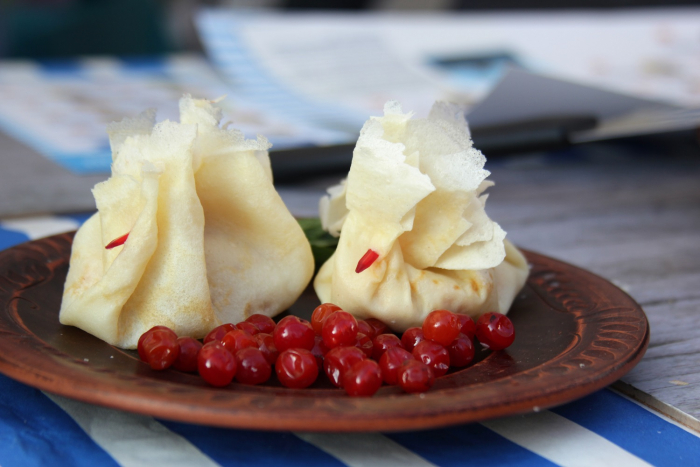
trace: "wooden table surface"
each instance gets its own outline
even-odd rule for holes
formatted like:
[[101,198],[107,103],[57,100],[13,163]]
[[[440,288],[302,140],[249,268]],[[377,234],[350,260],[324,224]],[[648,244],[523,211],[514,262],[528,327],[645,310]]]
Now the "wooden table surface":
[[[538,154],[490,160],[487,165],[497,186],[491,188],[486,212],[508,232],[508,237],[518,245],[580,266],[608,279],[626,291],[643,306],[651,325],[651,340],[648,351],[638,366],[616,384],[616,388],[696,430],[700,427],[700,147],[687,136],[683,139],[587,145],[552,154]],[[78,177],[68,173],[12,139],[0,134],[0,218],[25,213],[80,211],[93,208],[89,187],[100,177]],[[337,182],[338,175],[291,185],[279,186],[280,192],[294,214],[300,216],[316,216],[318,199],[328,185]]]

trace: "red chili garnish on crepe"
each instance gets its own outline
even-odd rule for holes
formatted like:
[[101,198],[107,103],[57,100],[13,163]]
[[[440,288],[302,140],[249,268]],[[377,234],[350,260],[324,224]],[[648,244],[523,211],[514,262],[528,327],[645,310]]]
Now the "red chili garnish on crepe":
[[106,245],[105,249],[111,249],[124,244],[126,241],[129,235],[129,233],[126,234],[115,239],[110,242]]
[[364,255],[359,261],[356,268],[355,272],[360,273],[370,267],[378,258],[379,254],[371,249],[368,250]]

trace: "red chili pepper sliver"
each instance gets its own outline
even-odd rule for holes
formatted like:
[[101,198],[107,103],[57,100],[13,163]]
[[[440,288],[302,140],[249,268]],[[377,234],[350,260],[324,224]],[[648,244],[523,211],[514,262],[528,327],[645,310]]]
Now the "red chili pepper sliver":
[[368,250],[364,255],[359,261],[356,268],[355,272],[360,273],[370,267],[378,258],[379,254],[371,249]]
[[111,249],[124,244],[126,241],[129,235],[129,233],[126,234],[115,239],[110,242],[106,245],[105,249]]

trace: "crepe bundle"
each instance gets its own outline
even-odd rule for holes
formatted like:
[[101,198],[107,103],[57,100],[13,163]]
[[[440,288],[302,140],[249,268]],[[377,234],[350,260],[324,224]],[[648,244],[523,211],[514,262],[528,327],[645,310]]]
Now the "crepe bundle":
[[356,146],[347,180],[331,188],[320,203],[320,215],[323,226],[333,235],[340,235],[337,251],[321,268],[314,282],[316,292],[322,302],[331,302],[360,318],[376,317],[397,331],[421,325],[427,314],[436,309],[445,309],[477,317],[488,310],[506,313],[527,278],[528,268],[524,256],[505,239],[505,232],[485,214],[485,189],[494,184],[486,180],[489,172],[484,169],[485,157],[473,146],[463,113],[456,106],[436,102],[427,119],[412,119],[412,114],[403,112],[398,102],[388,102],[383,117],[373,117],[364,125]]
[[[272,316],[285,309],[295,301],[310,281],[314,267],[310,246],[298,224],[273,188],[267,139],[246,140],[241,132],[220,127],[221,111],[213,102],[186,97],[180,100],[181,123],[166,121],[156,124],[153,111],[111,125],[108,129],[113,156],[112,176],[92,189],[98,210],[80,229],[75,236],[60,313],[60,323],[76,326],[116,346],[134,349],[141,334],[155,325],[167,325],[178,334],[200,338],[220,323],[238,322],[255,313]],[[109,250],[104,247],[127,232],[129,237],[123,245]]]

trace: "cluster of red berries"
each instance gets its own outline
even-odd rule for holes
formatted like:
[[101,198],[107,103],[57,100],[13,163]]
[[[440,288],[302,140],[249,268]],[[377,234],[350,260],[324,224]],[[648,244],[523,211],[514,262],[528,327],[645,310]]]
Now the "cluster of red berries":
[[139,357],[154,369],[159,370],[171,367],[184,372],[198,372],[208,384],[218,387],[226,386],[235,378],[239,383],[255,385],[266,381],[271,377],[273,366],[281,385],[291,388],[305,388],[314,383],[322,369],[334,386],[343,388],[350,396],[371,396],[384,384],[398,385],[405,391],[411,393],[428,391],[437,377],[443,376],[451,367],[464,367],[471,363],[475,355],[474,336],[485,347],[495,350],[507,348],[514,340],[514,330],[511,321],[500,313],[491,312],[483,314],[476,323],[469,316],[436,309],[428,315],[422,326],[407,329],[400,338],[391,332],[385,324],[376,319],[358,320],[334,304],[322,304],[315,309],[310,322],[294,316],[286,316],[276,324],[271,318],[256,314],[237,324],[224,324],[212,330],[201,342],[190,337],[179,337],[166,326],[156,326],[142,335],[138,343]]

